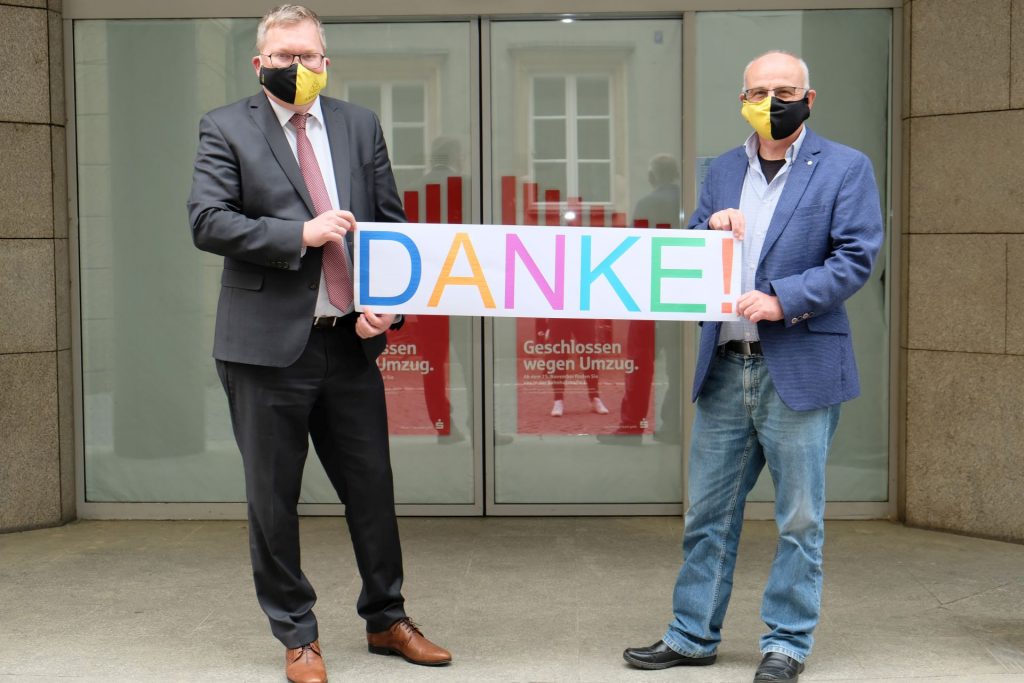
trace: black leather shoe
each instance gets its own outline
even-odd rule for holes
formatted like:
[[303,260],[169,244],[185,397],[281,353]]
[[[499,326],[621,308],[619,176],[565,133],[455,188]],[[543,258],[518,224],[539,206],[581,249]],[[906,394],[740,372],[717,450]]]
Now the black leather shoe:
[[688,666],[703,666],[713,664],[718,656],[714,654],[702,657],[693,657],[680,654],[669,648],[664,641],[659,640],[658,642],[649,647],[637,648],[627,648],[622,655],[627,663],[637,668],[651,670],[659,670],[679,665]]
[[785,683],[798,681],[799,674],[804,671],[804,664],[789,656],[776,652],[769,652],[763,657],[754,677],[754,683]]

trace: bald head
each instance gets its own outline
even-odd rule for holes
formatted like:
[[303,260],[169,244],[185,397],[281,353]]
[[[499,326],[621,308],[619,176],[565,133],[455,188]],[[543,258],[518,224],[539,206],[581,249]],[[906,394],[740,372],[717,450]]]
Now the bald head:
[[810,89],[809,70],[804,60],[789,52],[778,50],[773,50],[758,56],[747,65],[743,74],[743,89],[764,86],[764,79],[770,79],[779,80],[774,85],[789,85],[806,89]]

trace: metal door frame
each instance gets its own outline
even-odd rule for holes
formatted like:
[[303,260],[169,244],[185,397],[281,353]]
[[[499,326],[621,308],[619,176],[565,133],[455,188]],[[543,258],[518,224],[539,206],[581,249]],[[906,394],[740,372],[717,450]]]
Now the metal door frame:
[[[768,10],[762,0],[638,0],[626,15],[617,0],[561,0],[553,5],[543,0],[522,0],[512,12],[503,0],[482,0],[473,4],[474,14],[466,15],[466,4],[458,0],[439,0],[428,10],[410,0],[310,0],[309,4],[328,22],[464,21],[472,24],[470,43],[472,165],[480,181],[471,201],[473,218],[491,215],[490,94],[490,25],[493,20],[546,18],[568,15],[596,18],[624,18],[679,17],[683,24],[683,59],[682,185],[684,206],[694,206],[696,47],[696,13],[703,11]],[[899,462],[904,432],[901,376],[904,362],[900,348],[901,305],[898,285],[902,280],[901,235],[903,128],[903,12],[901,0],[790,0],[773,3],[772,10],[851,9],[890,9],[892,13],[888,186],[889,248],[889,453],[888,500],[883,502],[831,502],[826,505],[827,519],[897,519]],[[491,319],[478,319],[473,331],[473,375],[476,381],[473,407],[474,503],[454,505],[397,505],[399,515],[680,515],[686,501],[676,504],[494,504],[493,402],[490,392],[492,382],[494,327]],[[264,8],[246,0],[182,0],[176,3],[138,3],[133,0],[63,0],[70,254],[79,255],[78,202],[73,21],[87,19],[186,19],[260,16]],[[246,503],[106,503],[85,501],[80,260],[73,256],[71,265],[73,357],[77,508],[80,518],[109,519],[245,519]],[[695,360],[695,334],[683,331],[682,381],[693,375]],[[682,430],[683,490],[689,449],[686,436],[694,411],[692,403],[683,400]],[[341,504],[300,504],[302,515],[340,515],[345,510]],[[750,502],[744,517],[755,519],[772,519],[773,503]]]

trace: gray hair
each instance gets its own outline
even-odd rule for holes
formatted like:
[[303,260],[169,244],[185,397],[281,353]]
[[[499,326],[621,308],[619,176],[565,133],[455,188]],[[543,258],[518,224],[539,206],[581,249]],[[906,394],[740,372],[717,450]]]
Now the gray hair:
[[263,17],[258,25],[256,43],[257,50],[262,51],[266,38],[266,33],[269,29],[281,26],[290,26],[311,20],[318,28],[324,51],[326,52],[326,40],[324,28],[317,14],[313,11],[301,5],[285,4],[273,8]]
[[746,77],[749,70],[753,63],[764,57],[771,55],[784,55],[793,58],[799,63],[803,76],[803,83],[802,87],[805,89],[810,89],[809,70],[805,61],[797,55],[788,51],[775,49],[768,51],[754,58],[748,63],[743,72],[743,80],[741,90],[745,90],[747,86],[746,81]]

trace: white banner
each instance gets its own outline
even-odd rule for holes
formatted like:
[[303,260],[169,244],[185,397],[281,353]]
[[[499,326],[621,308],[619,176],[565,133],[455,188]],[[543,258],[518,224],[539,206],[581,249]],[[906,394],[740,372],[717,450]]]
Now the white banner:
[[354,234],[355,301],[357,309],[410,314],[520,317],[673,320],[734,320],[740,284],[741,248],[729,231],[486,225],[360,223]]

